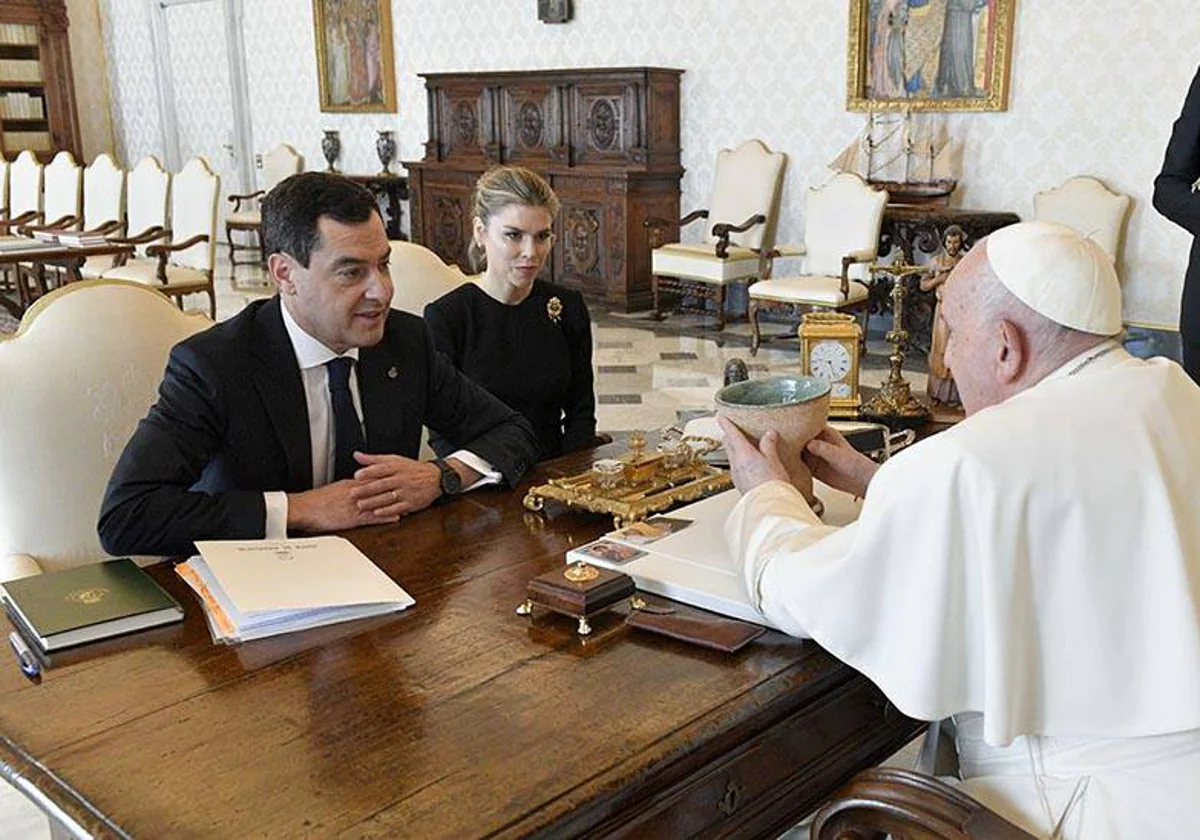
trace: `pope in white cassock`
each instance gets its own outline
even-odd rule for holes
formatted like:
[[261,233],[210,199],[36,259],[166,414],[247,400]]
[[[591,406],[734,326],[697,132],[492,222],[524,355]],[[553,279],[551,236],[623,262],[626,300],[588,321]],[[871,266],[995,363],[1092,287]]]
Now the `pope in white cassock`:
[[728,520],[725,533],[753,603],[779,627],[814,640],[874,681],[899,709],[920,720],[954,717],[964,790],[1037,836],[1127,840],[1200,834],[1200,390],[1173,361],[1134,359],[1114,337],[1122,331],[1120,287],[1112,264],[1099,246],[1067,227],[1034,221],[998,230],[968,253],[947,281],[942,312],[949,334],[946,351],[968,419],[877,466],[828,429],[807,447],[806,458],[822,482],[866,498],[859,521],[840,530],[823,525],[788,481],[769,433],[756,450],[734,427],[722,421],[736,485],[744,495]]

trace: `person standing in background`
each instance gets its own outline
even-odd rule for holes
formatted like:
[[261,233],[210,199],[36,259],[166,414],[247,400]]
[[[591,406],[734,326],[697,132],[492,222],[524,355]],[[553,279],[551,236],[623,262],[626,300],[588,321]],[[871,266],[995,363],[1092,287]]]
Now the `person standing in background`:
[[1200,190],[1200,80],[1199,67],[1184,102],[1181,114],[1175,123],[1166,150],[1162,169],[1154,184],[1153,205],[1162,215],[1190,232],[1194,237],[1181,300],[1180,331],[1184,368],[1194,381],[1200,384]]

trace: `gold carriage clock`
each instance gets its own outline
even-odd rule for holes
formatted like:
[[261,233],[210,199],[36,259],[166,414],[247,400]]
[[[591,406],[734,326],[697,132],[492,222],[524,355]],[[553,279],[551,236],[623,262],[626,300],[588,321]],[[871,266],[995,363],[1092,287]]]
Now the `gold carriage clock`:
[[859,357],[861,329],[853,315],[830,312],[813,312],[804,314],[799,331],[802,354],[801,372],[831,382],[830,416],[837,418],[856,418],[860,407],[859,384]]

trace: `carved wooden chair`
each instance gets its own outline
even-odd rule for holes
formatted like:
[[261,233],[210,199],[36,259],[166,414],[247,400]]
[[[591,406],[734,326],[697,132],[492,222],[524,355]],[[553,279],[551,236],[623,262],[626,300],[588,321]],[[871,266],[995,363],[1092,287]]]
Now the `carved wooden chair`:
[[[263,161],[261,188],[248,194],[228,196],[228,200],[233,203],[233,211],[226,215],[225,224],[230,256],[231,273],[236,265],[256,264],[250,261],[237,262],[235,253],[245,250],[258,251],[261,259],[265,259],[261,228],[261,213],[256,203],[278,183],[286,178],[303,170],[304,158],[289,144],[280,144],[264,156]],[[235,231],[250,233],[257,237],[258,245],[238,245],[233,235]]]
[[1087,176],[1074,176],[1058,187],[1037,193],[1033,198],[1035,220],[1063,223],[1097,242],[1114,261],[1118,264],[1124,223],[1130,206],[1130,197],[1110,191],[1100,180]]
[[752,285],[749,290],[749,311],[753,335],[750,355],[756,354],[761,342],[758,314],[761,309],[785,309],[795,314],[800,309],[853,310],[866,317],[868,304],[867,265],[876,258],[884,208],[888,200],[888,192],[870,187],[858,174],[838,173],[822,186],[809,189],[806,200],[803,272],[799,275],[766,280]]
[[[110,155],[101,153],[83,172],[83,227],[85,232],[116,237],[123,236],[125,232],[125,197],[126,175],[123,169],[119,168]],[[114,264],[113,258],[108,256],[95,256],[87,258],[80,268],[80,275],[86,279],[95,279]]]
[[1034,836],[1006,820],[966,794],[935,778],[910,771],[892,768],[874,768],[858,774],[819,810],[812,823],[811,836],[814,840],[959,840],[1037,840]]
[[[164,231],[152,232],[147,235],[160,240],[165,233],[169,240],[167,244],[159,242],[146,247],[145,256],[137,256],[103,273],[103,279],[122,279],[145,283],[174,298],[182,309],[184,295],[203,292],[209,296],[209,317],[216,318],[215,290],[213,280],[220,180],[203,158],[196,157],[188,161],[172,179],[171,198],[171,227]],[[130,237],[127,241],[143,244],[138,238]]]
[[[774,250],[774,239],[780,194],[786,165],[786,154],[772,152],[759,140],[749,140],[733,150],[723,149],[718,153],[715,180],[708,208],[693,211],[679,221],[681,227],[699,219],[704,219],[705,234],[701,243],[662,243],[665,230],[672,225],[661,219],[646,219],[652,248],[652,283],[655,317],[662,317],[662,294],[667,291],[680,295],[679,310],[706,313],[706,301],[715,300],[718,331],[724,328],[726,288],[730,283],[761,280],[769,276]],[[700,298],[699,307],[688,307],[684,298],[689,295]]]
[[43,219],[42,202],[43,166],[32,152],[27,150],[21,152],[13,163],[8,166],[8,176],[9,182],[7,214],[0,221],[0,235],[13,235],[21,225],[40,223]]
[[101,499],[117,459],[136,426],[154,401],[171,346],[211,324],[203,315],[183,315],[167,299],[143,285],[122,282],[85,281],[63,287],[44,296],[29,309],[13,337],[0,337],[0,380],[5,383],[5,398],[0,401],[0,464],[0,581],[97,561],[106,557],[98,541],[96,523]]
[[[49,164],[45,166],[42,175],[43,190],[40,213],[35,221],[21,225],[17,231],[23,235],[30,235],[35,231],[67,230],[77,228],[81,221],[82,183],[82,169],[70,152],[65,150],[57,153]],[[47,271],[56,276],[59,270],[35,263],[23,262],[18,264],[17,281],[23,283],[29,280],[36,280],[40,293],[45,294],[48,290]]]

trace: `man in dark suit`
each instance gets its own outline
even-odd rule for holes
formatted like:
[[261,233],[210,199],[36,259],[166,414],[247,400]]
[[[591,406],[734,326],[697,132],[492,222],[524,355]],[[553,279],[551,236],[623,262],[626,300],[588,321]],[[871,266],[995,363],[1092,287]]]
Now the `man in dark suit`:
[[[269,272],[280,294],[252,304],[237,316],[181,343],[172,350],[156,404],[138,427],[114,469],[99,516],[101,544],[112,554],[189,555],[196,540],[283,537],[291,530],[322,532],[397,521],[401,515],[423,509],[443,495],[502,480],[512,487],[537,457],[537,440],[525,419],[460,374],[435,351],[421,319],[389,308],[393,290],[388,268],[390,245],[372,195],[346,178],[322,173],[303,173],[283,181],[263,200],[262,217]],[[416,461],[423,423],[463,447],[442,461]]]
[[1162,171],[1155,180],[1153,204],[1162,215],[1189,231],[1194,237],[1181,303],[1180,333],[1183,351],[1183,366],[1194,381],[1200,384],[1200,191],[1200,109],[1200,69],[1198,69],[1185,100],[1181,114],[1175,123],[1166,151]]

